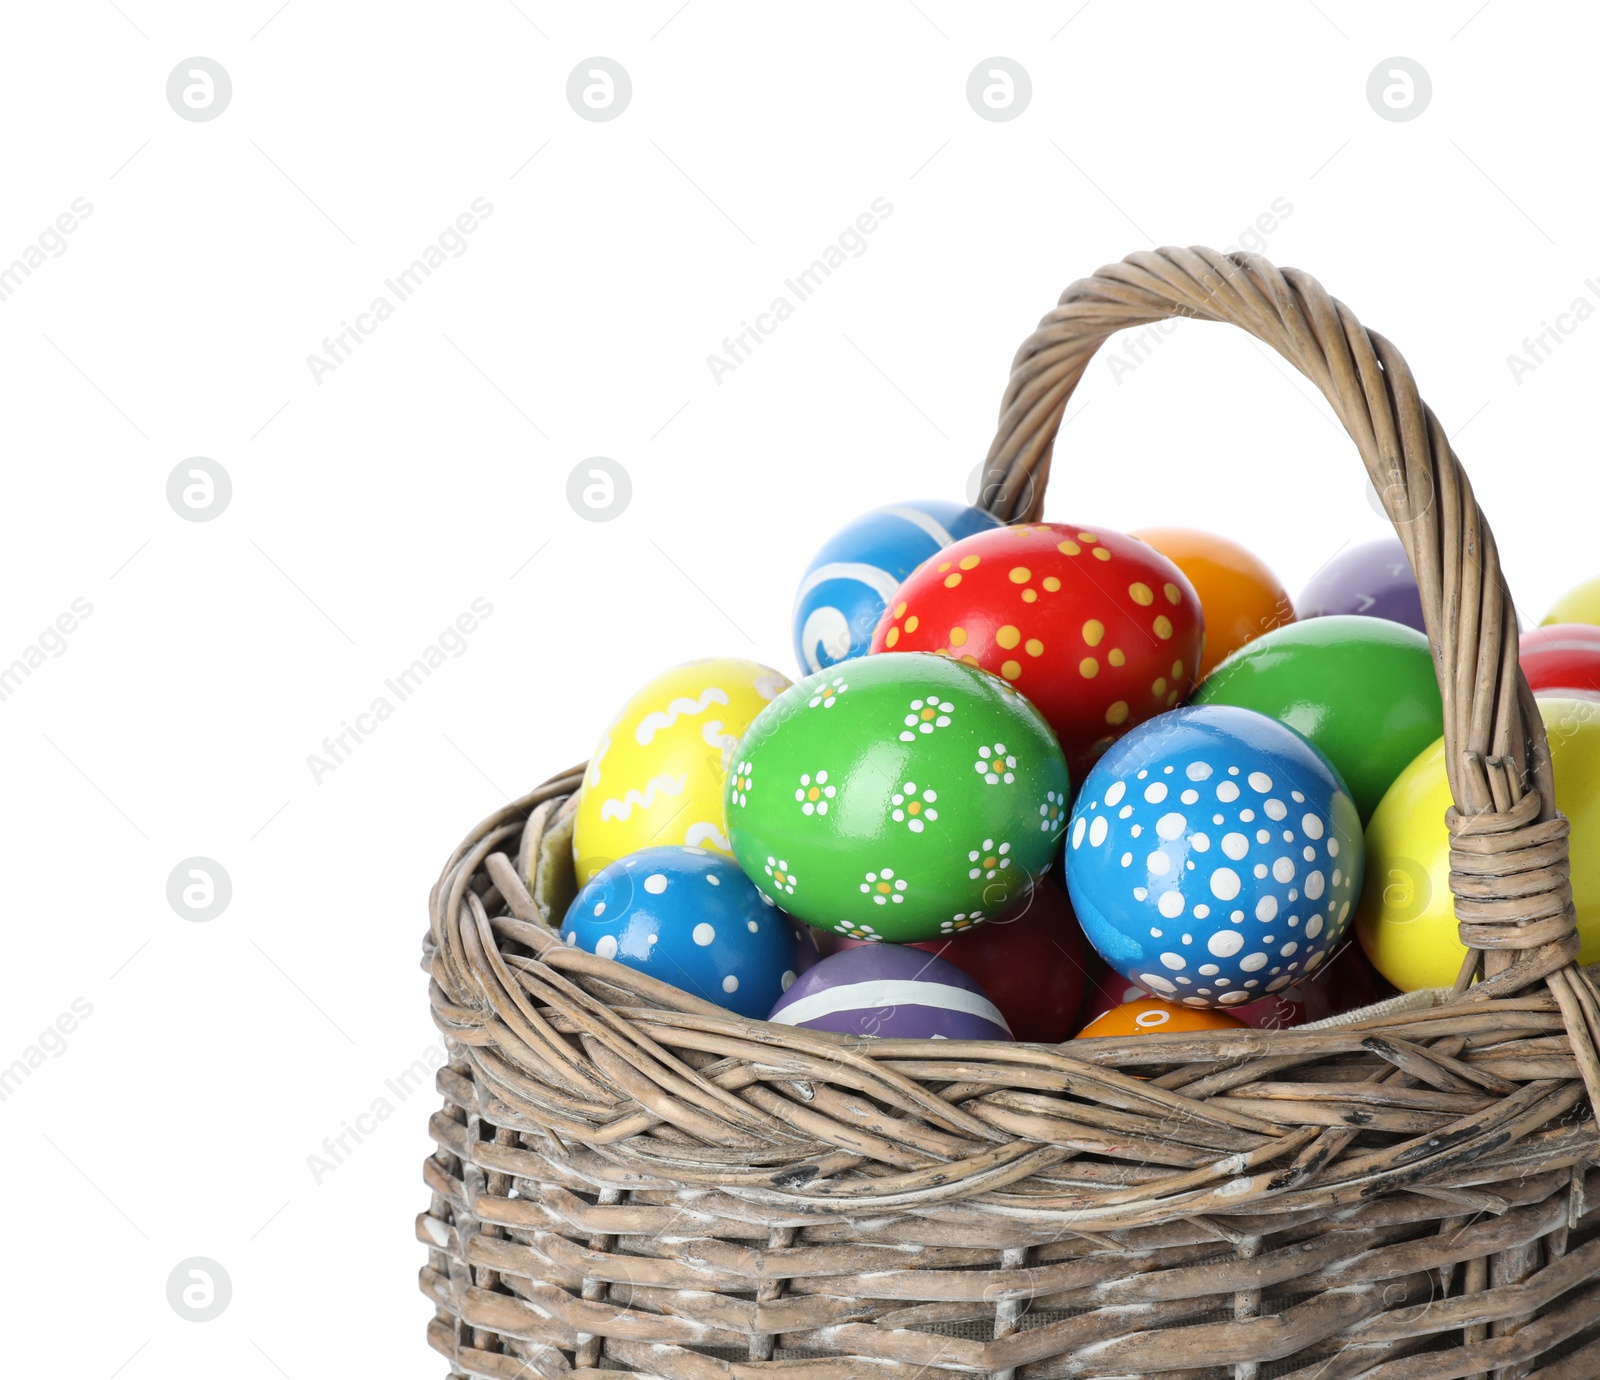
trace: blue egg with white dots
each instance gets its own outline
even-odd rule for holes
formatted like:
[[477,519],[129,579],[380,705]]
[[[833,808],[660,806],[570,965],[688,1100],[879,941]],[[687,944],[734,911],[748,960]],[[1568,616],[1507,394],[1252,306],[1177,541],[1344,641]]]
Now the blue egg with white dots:
[[605,867],[586,884],[569,907],[560,931],[564,942],[634,968],[746,1017],[763,1018],[796,978],[797,951],[794,928],[785,915],[764,898],[732,859],[693,846],[663,846],[639,850]]
[[1294,730],[1266,715],[1234,706],[1180,708],[1149,720],[1115,743],[1089,772],[1075,805],[1065,847],[1065,870],[1072,903],[1086,935],[1110,966],[1131,982],[1170,1000],[1201,1008],[1245,1004],[1303,978],[1328,958],[1345,934],[1362,885],[1363,837],[1357,808],[1342,778],[1322,753]]
[[984,510],[945,500],[919,500],[880,508],[859,517],[833,535],[810,562],[796,594],[793,625],[797,660],[806,674],[867,653],[874,631],[898,586],[916,567],[954,541],[1001,524]]

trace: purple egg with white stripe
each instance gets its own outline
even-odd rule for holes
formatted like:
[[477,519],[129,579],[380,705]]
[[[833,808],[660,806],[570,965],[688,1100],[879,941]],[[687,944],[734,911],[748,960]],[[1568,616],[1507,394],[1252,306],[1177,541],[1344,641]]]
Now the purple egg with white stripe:
[[866,1037],[968,1040],[1010,1040],[1014,1038],[1002,1014],[972,978],[953,964],[919,949],[890,944],[875,944],[848,949],[829,956],[801,975],[772,1009],[769,1021],[812,1029]]

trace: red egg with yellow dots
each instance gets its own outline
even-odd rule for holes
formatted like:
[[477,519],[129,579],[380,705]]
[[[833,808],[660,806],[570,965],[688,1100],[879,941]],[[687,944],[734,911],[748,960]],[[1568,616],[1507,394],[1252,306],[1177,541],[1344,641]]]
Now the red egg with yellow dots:
[[1172,561],[1147,544],[1121,533],[1057,523],[1030,523],[982,531],[950,545],[922,564],[903,582],[874,634],[871,651],[924,651],[942,654],[980,667],[1007,680],[1042,712],[1058,739],[1076,780],[1123,733],[1180,702],[1192,687],[1203,649],[1204,625],[1199,598],[1189,580]]

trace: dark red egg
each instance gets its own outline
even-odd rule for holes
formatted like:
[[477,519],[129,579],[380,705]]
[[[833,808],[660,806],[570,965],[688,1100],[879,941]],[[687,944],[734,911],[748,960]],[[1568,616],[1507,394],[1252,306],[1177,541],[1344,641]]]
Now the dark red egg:
[[827,951],[822,947],[827,937],[824,933],[795,920],[791,917],[785,916],[794,932],[795,945],[792,971],[797,976],[807,971],[821,961]]
[[1137,1001],[1152,996],[1148,991],[1109,967],[1105,967],[1085,995],[1078,1019],[1079,1026],[1086,1026],[1101,1016],[1129,1002]]
[[[1088,950],[1064,890],[1048,875],[1039,880],[1021,908],[959,934],[905,946],[921,949],[954,964],[974,979],[1004,1016],[1018,1042],[1058,1043],[1069,1038],[1081,1023],[1079,1016],[1089,963]],[[855,947],[866,941],[840,937],[834,941],[837,949]]]
[[1178,704],[1193,686],[1205,639],[1201,605],[1191,582],[1173,562],[1142,541],[1118,532],[1053,522],[1001,527],[963,538],[928,559],[902,583],[873,637],[871,651],[928,651],[965,661],[1006,679],[1041,711],[1058,738],[1076,783],[1112,741],[1138,724]]

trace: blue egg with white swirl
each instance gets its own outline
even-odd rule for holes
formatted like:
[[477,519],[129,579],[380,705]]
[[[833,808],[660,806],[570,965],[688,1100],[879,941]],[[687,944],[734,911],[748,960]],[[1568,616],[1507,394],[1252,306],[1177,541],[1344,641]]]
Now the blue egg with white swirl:
[[569,907],[560,931],[565,943],[634,968],[741,1015],[762,1019],[795,980],[798,960],[795,930],[784,914],[764,898],[733,860],[694,846],[661,846],[639,850],[605,867],[586,884]]
[[1343,779],[1321,752],[1288,726],[1261,713],[1236,707],[1210,706],[1177,709],[1151,719],[1117,742],[1089,772],[1075,806],[1064,855],[1071,901],[1086,935],[1113,970],[1156,995],[1195,1007],[1225,1007],[1250,1002],[1308,975],[1336,948],[1346,931],[1363,879],[1363,836],[1357,810]]
[[880,508],[861,516],[837,532],[811,560],[797,592],[793,615],[797,662],[807,674],[867,653],[874,631],[899,584],[925,560],[959,539],[1001,524],[982,509],[944,500],[919,500]]

